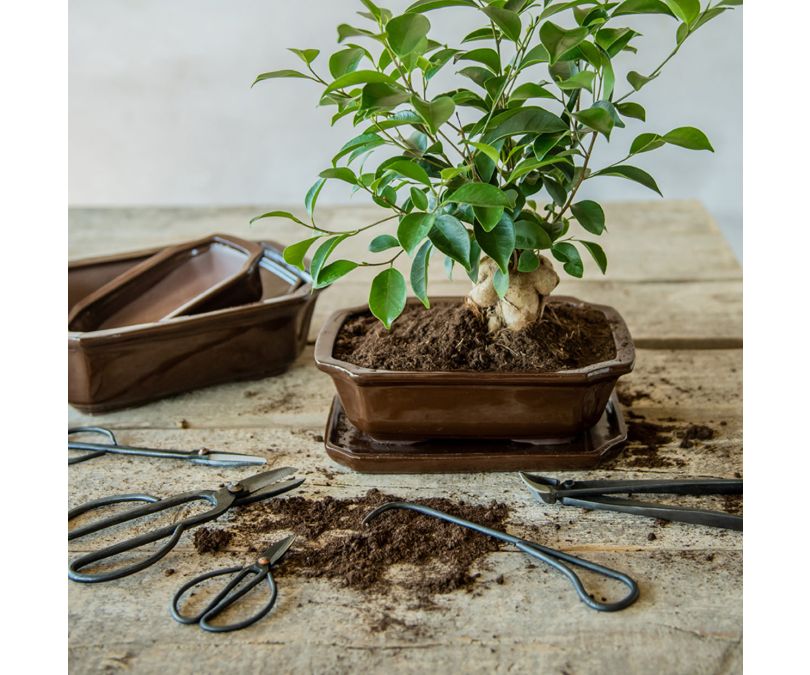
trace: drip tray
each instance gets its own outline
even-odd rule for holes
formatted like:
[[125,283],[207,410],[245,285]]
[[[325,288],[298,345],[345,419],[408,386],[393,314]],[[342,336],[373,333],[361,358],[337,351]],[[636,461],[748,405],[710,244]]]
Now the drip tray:
[[339,398],[335,395],[329,415],[324,437],[327,454],[335,461],[354,470],[365,473],[442,473],[535,470],[575,470],[593,468],[617,453],[627,438],[627,429],[614,391],[600,420],[587,432],[571,439],[505,440],[491,439],[441,439],[411,442],[383,441],[376,440],[354,427],[346,416]]

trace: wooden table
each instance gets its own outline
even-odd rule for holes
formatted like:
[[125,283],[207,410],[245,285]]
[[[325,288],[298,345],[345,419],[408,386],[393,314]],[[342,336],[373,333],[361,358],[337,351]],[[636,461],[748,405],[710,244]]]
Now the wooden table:
[[[640,582],[642,598],[628,610],[613,614],[596,613],[579,602],[562,576],[527,568],[527,557],[505,547],[482,562],[476,591],[437,596],[438,611],[410,607],[406,587],[386,596],[363,595],[326,581],[285,577],[274,616],[240,632],[215,636],[170,620],[168,600],[184,578],[213,567],[250,559],[246,551],[227,551],[214,558],[197,556],[186,533],[173,553],[147,572],[102,585],[69,584],[70,661],[72,672],[124,671],[165,673],[274,672],[366,672],[725,673],[742,669],[742,534],[674,523],[662,528],[652,521],[614,514],[539,506],[512,474],[378,476],[352,473],[329,460],[319,441],[334,388],[313,365],[311,345],[285,375],[264,380],[213,387],[138,408],[91,417],[69,410],[70,423],[100,423],[120,431],[119,439],[132,444],[187,448],[205,446],[267,455],[268,464],[296,466],[307,480],[297,494],[351,497],[376,487],[405,498],[443,496],[483,503],[496,498],[511,506],[509,529],[519,535],[538,525],[545,543],[627,571]],[[609,272],[604,278],[588,264],[585,280],[564,279],[558,291],[617,307],[627,320],[638,349],[636,370],[624,381],[651,394],[632,407],[650,421],[673,418],[679,425],[708,423],[720,433],[713,439],[684,450],[676,440],[659,450],[674,468],[634,469],[621,457],[607,470],[588,474],[602,477],[731,476],[742,472],[742,271],[706,211],[695,201],[611,204],[607,207]],[[172,243],[216,232],[291,242],[302,234],[283,220],[248,226],[259,207],[178,209],[73,209],[70,215],[70,257],[79,258]],[[70,505],[111,493],[141,491],[169,495],[252,474],[250,469],[218,470],[139,458],[105,457],[70,468]],[[365,302],[369,270],[360,270],[320,296],[310,338],[314,338],[325,316],[337,308]],[[323,209],[321,222],[334,230],[366,223],[378,213],[371,207]],[[465,280],[448,281],[438,269],[430,288],[433,295],[466,293]],[[397,619],[383,632],[370,630],[384,615]],[[81,539],[69,546],[73,555],[88,549]],[[560,530],[542,525],[562,521]]]

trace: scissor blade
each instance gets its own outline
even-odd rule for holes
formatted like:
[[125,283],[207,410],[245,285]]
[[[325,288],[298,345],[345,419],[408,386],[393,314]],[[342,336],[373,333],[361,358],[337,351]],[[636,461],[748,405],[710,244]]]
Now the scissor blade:
[[219,467],[239,466],[262,465],[266,463],[266,459],[262,457],[240,453],[210,452],[208,454],[192,457],[191,461],[196,464]]
[[556,499],[556,489],[559,484],[559,480],[534,474],[523,472],[518,473],[526,485],[544,501],[552,504]]
[[280,560],[287,552],[296,538],[296,535],[291,535],[273,544],[262,552],[259,558],[266,558],[271,566]]
[[306,480],[302,478],[300,479],[292,479],[288,481],[276,483],[244,496],[237,500],[237,505],[243,505],[250,504],[277,496],[284,493],[292,490],[298,487]]

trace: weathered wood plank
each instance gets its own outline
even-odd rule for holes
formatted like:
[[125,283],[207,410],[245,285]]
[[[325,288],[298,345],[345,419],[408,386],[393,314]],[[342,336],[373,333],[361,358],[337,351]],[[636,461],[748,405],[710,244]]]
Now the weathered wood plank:
[[[605,205],[610,234],[603,241],[610,261],[607,280],[698,280],[741,279],[740,267],[706,210],[696,201],[614,203]],[[249,219],[267,209],[259,207],[201,208],[75,208],[70,211],[69,254],[71,258],[87,257],[168,244],[217,232],[225,232],[248,238],[268,238],[287,243],[303,239],[303,229],[286,220],[260,221],[250,227]],[[343,231],[378,219],[382,211],[372,206],[324,207],[318,224],[326,228]],[[366,256],[367,239],[360,237],[345,241],[339,250],[349,255]],[[590,278],[601,278],[588,262]],[[359,270],[352,274],[361,279],[370,270]]]

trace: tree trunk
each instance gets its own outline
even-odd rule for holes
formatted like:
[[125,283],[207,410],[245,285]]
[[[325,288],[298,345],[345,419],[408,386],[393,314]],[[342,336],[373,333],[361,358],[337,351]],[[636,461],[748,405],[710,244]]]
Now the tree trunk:
[[503,298],[499,297],[493,285],[495,273],[499,266],[489,256],[482,259],[479,268],[478,282],[469,293],[467,302],[486,315],[490,334],[504,328],[515,331],[524,329],[542,317],[547,296],[555,289],[559,282],[559,277],[548,259],[539,255],[540,266],[532,272],[522,272],[511,270],[509,276],[509,287]]

